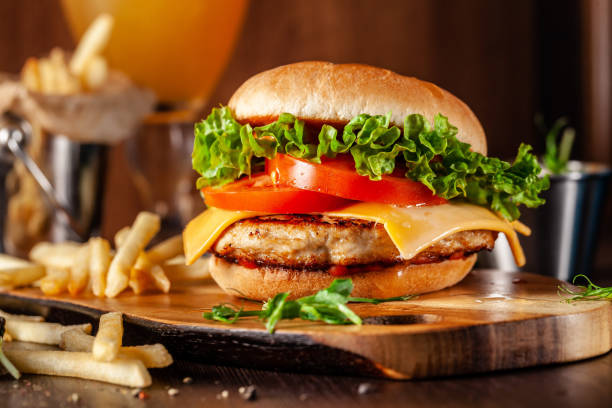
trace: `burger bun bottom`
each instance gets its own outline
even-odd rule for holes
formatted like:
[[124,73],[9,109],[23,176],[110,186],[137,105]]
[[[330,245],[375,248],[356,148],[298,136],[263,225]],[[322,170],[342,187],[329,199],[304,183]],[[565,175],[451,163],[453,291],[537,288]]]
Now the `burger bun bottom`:
[[[399,264],[380,269],[350,274],[345,277],[352,279],[354,286],[352,297],[382,298],[425,293],[439,290],[456,284],[468,274],[476,262],[477,255],[473,254],[465,258],[434,263],[415,265]],[[265,301],[280,292],[289,292],[292,299],[310,295],[329,286],[337,278],[324,271],[297,270],[273,267],[248,268],[229,262],[213,255],[210,260],[210,272],[215,281],[226,293],[236,296]]]

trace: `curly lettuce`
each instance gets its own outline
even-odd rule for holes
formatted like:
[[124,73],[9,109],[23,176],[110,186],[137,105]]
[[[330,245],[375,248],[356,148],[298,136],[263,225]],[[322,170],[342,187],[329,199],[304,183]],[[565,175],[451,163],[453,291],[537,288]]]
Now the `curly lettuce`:
[[516,159],[511,163],[470,151],[470,145],[459,141],[456,136],[458,130],[441,114],[436,115],[433,125],[421,114],[412,114],[405,117],[403,129],[390,125],[390,115],[359,115],[350,120],[341,131],[325,123],[317,135],[309,134],[304,122],[287,113],[281,114],[275,122],[255,128],[248,124],[243,125],[236,121],[227,107],[214,108],[208,117],[195,125],[195,138],[192,159],[193,168],[201,175],[197,182],[197,188],[222,185],[233,181],[263,166],[264,160],[273,158],[278,152],[319,164],[323,156],[332,158],[339,154],[352,154],[357,173],[379,181],[383,175],[392,173],[398,164],[406,168],[405,177],[423,183],[436,195],[448,200],[460,199],[489,208],[509,220],[515,220],[521,215],[518,206],[537,207],[546,201],[538,195],[549,187],[548,177],[540,177],[541,168],[529,145],[521,144]]

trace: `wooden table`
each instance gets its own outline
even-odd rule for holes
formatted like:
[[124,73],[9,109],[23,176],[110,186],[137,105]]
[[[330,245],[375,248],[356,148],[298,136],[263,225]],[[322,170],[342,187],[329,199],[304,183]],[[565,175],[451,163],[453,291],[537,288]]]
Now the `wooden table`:
[[[0,377],[0,407],[113,407],[117,406],[136,407],[232,407],[236,406],[259,407],[321,408],[325,407],[342,408],[373,407],[378,408],[399,406],[424,408],[429,407],[556,407],[612,407],[612,352],[602,356],[580,362],[476,375],[413,381],[398,381],[351,377],[296,374],[205,365],[179,361],[166,369],[152,369],[153,385],[144,391],[149,397],[143,401],[132,395],[132,389],[96,382],[69,378],[26,375],[18,383],[7,376]],[[243,401],[237,389],[251,384],[255,386],[257,398],[253,401]],[[612,276],[606,271],[598,271],[592,275],[594,280],[604,286],[612,286]],[[370,393],[358,394],[359,385],[369,383]],[[167,395],[170,388],[178,388],[179,394],[173,397]],[[192,384],[182,384],[185,376],[193,379]],[[73,393],[78,394],[78,403],[69,399]],[[228,396],[225,400],[221,394],[228,390]]]
[[[421,381],[396,381],[334,376],[306,375],[210,366],[179,361],[167,369],[153,370],[154,384],[145,391],[149,398],[141,400],[133,396],[131,389],[90,381],[67,378],[27,375],[18,383],[5,376],[0,381],[0,406],[13,407],[189,407],[193,406],[212,407],[335,407],[385,407],[389,406],[420,407],[563,407],[612,407],[612,352],[600,357],[577,363],[480,375]],[[239,387],[252,384],[256,387],[256,400],[246,401],[239,396]],[[369,383],[370,392],[358,394],[359,385]],[[173,397],[167,394],[170,388],[178,388],[179,394]],[[192,384],[182,384],[185,376],[193,379]],[[73,393],[79,394],[76,404],[70,397]],[[229,392],[227,398],[221,397],[225,389]]]

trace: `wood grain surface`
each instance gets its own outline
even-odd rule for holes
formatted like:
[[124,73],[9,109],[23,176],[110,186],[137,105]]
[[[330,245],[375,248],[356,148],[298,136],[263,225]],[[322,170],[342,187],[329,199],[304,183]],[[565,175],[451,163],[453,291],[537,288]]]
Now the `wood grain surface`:
[[538,275],[487,270],[473,271],[461,284],[439,292],[423,295],[414,300],[376,305],[356,304],[350,306],[364,319],[364,326],[334,326],[297,320],[281,322],[275,335],[268,334],[258,320],[250,319],[229,325],[204,320],[201,316],[202,311],[218,303],[235,302],[249,309],[257,309],[261,304],[238,300],[222,293],[215,284],[174,287],[170,294],[156,294],[137,296],[127,293],[115,299],[45,297],[35,288],[7,292],[0,296],[0,307],[41,313],[50,319],[70,323],[86,317],[93,322],[100,313],[108,311],[123,311],[131,335],[125,342],[160,341],[180,358],[209,363],[281,370],[380,376],[399,379],[420,378],[482,372],[580,360],[605,353],[611,349],[611,308],[609,302],[580,302],[572,304],[561,302],[557,292],[558,281]]
[[[202,407],[331,408],[401,407],[412,408],[487,408],[574,407],[587,408],[610,407],[612,403],[612,352],[604,356],[575,363],[475,375],[414,381],[396,381],[345,376],[309,375],[207,365],[184,361],[178,361],[168,368],[151,370],[154,385],[144,390],[148,398],[142,401],[132,396],[133,389],[92,381],[62,377],[26,375],[17,383],[8,376],[0,377],[0,405],[13,408],[54,407],[98,407],[171,408]],[[252,402],[241,399],[238,388],[250,385],[256,386],[256,397]],[[172,387],[180,392],[174,397],[169,396],[168,391]],[[72,403],[71,394],[78,394],[78,403]],[[188,384],[182,383],[186,376],[194,380]],[[367,393],[359,393],[359,387],[368,389]],[[223,398],[223,391],[227,391],[227,398]]]
[[[398,381],[341,376],[311,375],[206,365],[185,361],[178,361],[169,368],[151,370],[154,385],[144,390],[148,398],[142,401],[132,396],[133,390],[115,385],[64,377],[25,375],[20,382],[13,381],[9,376],[0,377],[0,397],[4,406],[13,408],[52,407],[101,407],[170,408],[201,407],[332,408],[400,407],[431,408],[482,408],[576,407],[585,408],[610,407],[612,403],[612,352],[604,356],[575,363],[467,376],[414,381]],[[238,388],[250,385],[256,386],[256,398],[252,401],[245,401],[240,396]],[[180,392],[174,397],[169,396],[168,391],[173,387]],[[71,394],[78,394],[78,403],[72,403]],[[182,382],[187,376],[194,380],[188,384]],[[359,394],[359,387],[368,389],[367,393]],[[223,391],[227,391],[227,398],[223,398]]]

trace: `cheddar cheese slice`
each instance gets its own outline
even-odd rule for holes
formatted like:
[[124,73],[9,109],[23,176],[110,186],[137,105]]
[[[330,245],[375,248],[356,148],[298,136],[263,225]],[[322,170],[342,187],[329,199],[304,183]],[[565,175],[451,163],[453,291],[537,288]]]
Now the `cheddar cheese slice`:
[[[392,241],[404,259],[409,259],[441,239],[458,232],[470,230],[488,230],[501,232],[505,234],[512,250],[517,265],[522,266],[525,262],[525,257],[512,224],[483,207],[465,203],[450,203],[433,206],[411,207],[399,207],[383,204],[362,202],[337,211],[328,212],[324,215],[369,220],[383,224]],[[239,220],[269,214],[265,213],[245,211],[232,211],[215,208],[209,208],[191,221],[183,232],[185,256],[188,264],[192,264],[213,245],[226,228]]]

